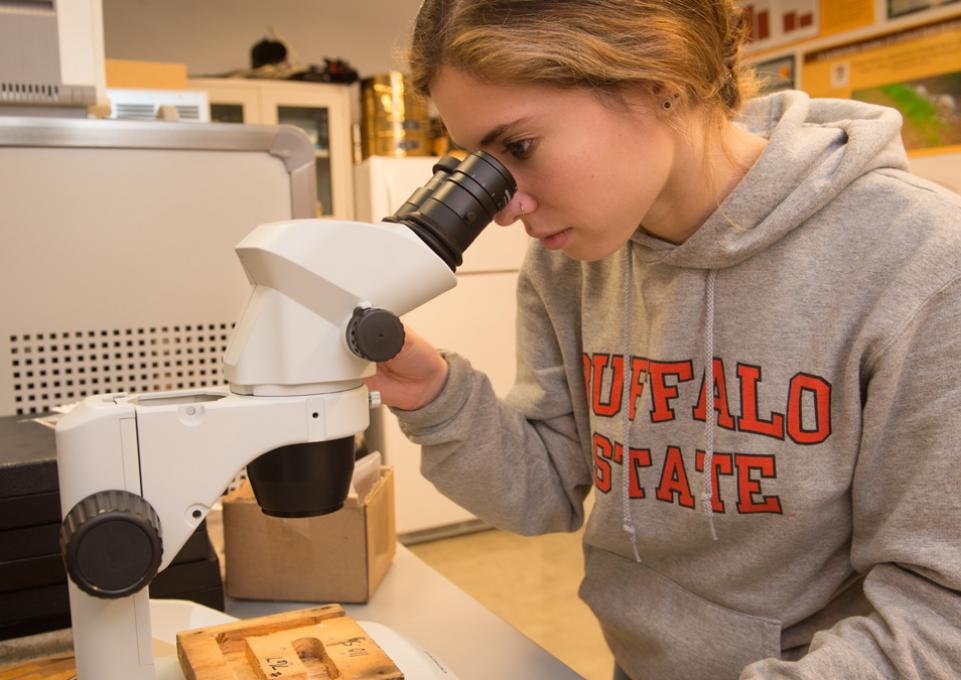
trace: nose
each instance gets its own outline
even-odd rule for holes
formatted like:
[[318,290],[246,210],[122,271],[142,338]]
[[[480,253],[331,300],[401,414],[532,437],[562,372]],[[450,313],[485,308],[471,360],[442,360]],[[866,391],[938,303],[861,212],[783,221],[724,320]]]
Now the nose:
[[510,201],[501,211],[496,214],[494,219],[497,224],[501,226],[509,226],[525,215],[532,213],[537,207],[536,201],[531,195],[518,191],[514,195]]

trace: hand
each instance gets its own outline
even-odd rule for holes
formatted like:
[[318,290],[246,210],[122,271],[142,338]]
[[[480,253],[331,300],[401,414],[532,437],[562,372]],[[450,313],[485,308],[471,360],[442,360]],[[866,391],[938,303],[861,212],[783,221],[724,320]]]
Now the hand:
[[400,352],[393,358],[385,362],[377,364],[377,374],[364,380],[369,390],[379,390],[383,404],[406,410],[415,410],[427,405],[439,394],[446,382],[448,370],[448,363],[431,344],[405,326],[405,342]]

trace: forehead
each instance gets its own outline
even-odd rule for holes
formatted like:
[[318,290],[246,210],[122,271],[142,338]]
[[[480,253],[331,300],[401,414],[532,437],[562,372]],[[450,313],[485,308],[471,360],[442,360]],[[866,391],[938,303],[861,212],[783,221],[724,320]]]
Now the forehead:
[[583,88],[566,88],[534,83],[494,82],[477,78],[462,70],[447,66],[439,70],[430,88],[432,98],[450,134],[458,144],[470,150],[483,148],[482,142],[492,143],[499,136],[491,133],[500,132],[505,136],[515,132],[540,132],[580,126],[581,130],[592,129],[598,125],[636,124],[639,115],[647,118],[651,109],[643,91],[599,92]]
[[521,123],[547,124],[564,108],[560,101],[572,96],[568,91],[537,84],[497,83],[478,79],[459,69],[444,67],[438,73],[431,85],[431,96],[449,131],[458,143],[468,148],[479,148],[482,140],[495,128]]

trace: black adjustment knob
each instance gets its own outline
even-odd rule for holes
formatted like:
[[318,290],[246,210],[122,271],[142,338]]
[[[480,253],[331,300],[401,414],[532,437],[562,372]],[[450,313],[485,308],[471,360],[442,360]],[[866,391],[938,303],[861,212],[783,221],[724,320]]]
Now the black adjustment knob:
[[403,325],[397,316],[385,309],[357,307],[354,311],[353,315],[347,326],[347,342],[352,352],[364,359],[377,362],[387,361],[397,355],[403,347],[405,336]]
[[60,532],[60,545],[67,573],[79,588],[91,595],[103,598],[119,598],[136,593],[148,584],[157,573],[162,558],[162,542],[158,515],[149,503],[140,496],[123,490],[108,490],[89,495],[75,505],[64,518]]

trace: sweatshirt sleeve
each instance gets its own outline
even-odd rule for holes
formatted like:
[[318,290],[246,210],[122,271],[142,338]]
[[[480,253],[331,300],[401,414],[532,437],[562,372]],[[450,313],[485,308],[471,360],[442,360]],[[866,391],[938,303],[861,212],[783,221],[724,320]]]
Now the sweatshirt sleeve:
[[421,472],[447,497],[494,526],[525,535],[578,529],[584,520],[583,502],[592,481],[577,430],[562,354],[548,315],[529,278],[522,272],[519,279],[517,334],[518,353],[517,380],[506,400],[498,399],[486,375],[472,368],[467,360],[454,353],[444,352],[449,365],[448,381],[440,395],[428,405],[416,411],[393,410],[405,435],[422,447]]
[[862,444],[852,481],[853,529],[851,556],[852,566],[864,576],[864,592],[874,611],[868,615],[843,619],[830,629],[815,633],[807,655],[795,662],[766,659],[744,669],[741,680],[848,678],[961,678],[961,449],[961,282],[954,280],[933,295],[888,345],[868,365],[870,376],[864,398]]

